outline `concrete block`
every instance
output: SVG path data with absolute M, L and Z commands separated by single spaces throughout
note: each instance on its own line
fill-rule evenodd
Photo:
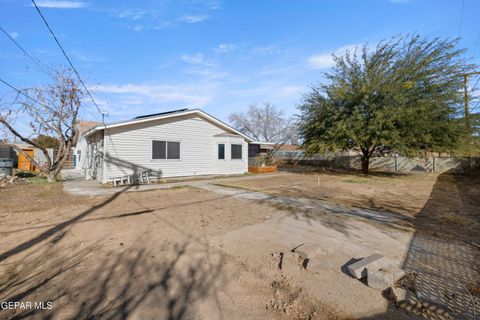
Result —
M 330 262 L 328 259 L 320 257 L 316 257 L 316 258 L 309 259 L 309 260 L 306 266 L 306 269 L 311 272 L 316 273 L 322 273 L 329 270 L 330 268 Z
M 322 250 L 320 246 L 319 245 L 307 242 L 303 244 L 296 248 L 295 248 L 294 252 L 296 253 L 305 259 L 310 259 L 314 257 L 318 256 L 322 254 Z
M 385 295 L 389 301 L 391 301 L 397 307 L 404 303 L 408 303 L 408 295 L 409 295 L 408 291 L 403 288 L 393 287 L 389 287 L 389 288 L 385 290 Z
M 400 279 L 405 276 L 405 272 L 399 268 L 391 264 L 383 267 L 378 268 L 372 266 L 367 269 L 367 282 L 369 287 L 380 290 L 384 290 L 389 287 L 393 287 L 394 283 Z
M 383 266 L 378 264 L 385 258 L 383 256 L 377 253 L 375 253 L 352 264 L 348 266 L 347 265 L 347 269 L 351 275 L 358 279 L 360 279 L 366 276 L 367 276 L 367 270 L 368 266 L 380 267 Z

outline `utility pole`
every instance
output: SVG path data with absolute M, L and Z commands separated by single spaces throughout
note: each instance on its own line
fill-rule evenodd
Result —
M 463 74 L 464 80 L 464 88 L 465 106 L 464 115 L 466 128 L 470 134 L 471 131 L 471 125 L 469 107 L 468 85 L 468 76 L 475 75 L 480 75 L 480 72 L 473 72 L 469 73 Z

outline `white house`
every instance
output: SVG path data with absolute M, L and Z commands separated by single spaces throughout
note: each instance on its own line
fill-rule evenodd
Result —
M 78 170 L 84 171 L 86 167 L 86 158 L 88 143 L 86 135 L 85 137 L 86 132 L 95 127 L 102 124 L 101 122 L 81 120 L 77 122 L 77 126 L 79 130 L 80 134 L 79 138 L 76 142 L 74 149 L 73 148 L 72 153 L 75 157 L 75 169 Z
M 252 139 L 210 115 L 198 109 L 184 109 L 174 111 L 138 117 L 128 121 L 104 125 L 98 125 L 85 132 L 79 140 L 76 151 L 77 155 L 79 150 L 81 155 L 77 162 L 84 173 L 86 179 L 95 179 L 102 183 L 107 183 L 116 177 L 137 174 L 148 170 L 151 176 L 159 178 L 207 175 L 220 175 L 241 174 L 248 171 L 248 144 Z

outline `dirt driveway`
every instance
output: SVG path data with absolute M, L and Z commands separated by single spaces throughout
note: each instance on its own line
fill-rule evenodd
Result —
M 409 253 L 409 244 L 415 237 L 416 225 L 397 227 L 363 217 L 331 215 L 314 211 L 295 210 L 268 199 L 278 199 L 280 192 L 289 191 L 288 196 L 299 197 L 299 181 L 307 180 L 303 187 L 308 189 L 317 176 L 293 174 L 287 177 L 282 188 L 263 193 L 267 198 L 257 200 L 246 197 L 245 184 L 233 189 L 210 185 L 199 188 L 182 187 L 176 189 L 135 192 L 119 189 L 116 194 L 99 197 L 80 197 L 64 193 L 61 185 L 21 185 L 0 190 L 0 237 L 1 241 L 0 264 L 0 301 L 53 302 L 53 308 L 0 310 L 1 318 L 76 319 L 100 318 L 109 319 L 325 319 L 349 318 L 380 319 L 406 317 L 403 313 L 393 313 L 380 293 L 349 277 L 342 272 L 342 267 L 349 259 L 379 251 L 401 262 Z M 288 250 L 305 241 L 316 242 L 321 248 L 327 263 L 323 274 L 282 274 L 271 262 L 271 253 Z M 222 184 L 250 183 L 248 188 L 259 189 L 258 184 L 272 185 L 273 176 L 257 179 L 232 179 L 218 182 Z M 333 195 L 351 192 L 348 187 L 323 195 L 322 201 L 354 208 L 357 204 L 349 204 Z M 423 186 L 419 185 L 415 197 L 427 194 L 424 205 L 428 206 L 428 198 L 436 183 L 436 177 L 427 179 Z M 353 194 L 350 199 L 362 202 L 362 208 L 378 209 L 378 205 L 369 205 L 360 194 Z M 373 183 L 370 188 L 380 193 L 387 187 Z M 341 182 L 357 186 L 357 182 Z

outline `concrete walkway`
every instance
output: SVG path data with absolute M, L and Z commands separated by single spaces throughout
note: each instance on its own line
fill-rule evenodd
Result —
M 61 170 L 61 176 L 62 180 L 66 181 L 69 180 L 83 180 L 83 172 L 82 170 L 72 169 L 65 169 Z
M 168 189 L 182 187 L 199 187 L 208 184 L 214 184 L 226 180 L 224 179 L 247 180 L 262 179 L 266 177 L 277 176 L 288 174 L 288 173 L 277 172 L 269 174 L 261 175 L 224 176 L 192 180 L 175 182 L 146 184 L 140 185 L 112 187 L 111 185 L 103 185 L 94 180 L 72 179 L 64 179 L 64 191 L 72 195 L 91 196 L 98 196 L 111 195 L 120 192 L 133 192 L 155 190 Z M 72 176 L 70 172 L 67 172 L 68 176 Z

